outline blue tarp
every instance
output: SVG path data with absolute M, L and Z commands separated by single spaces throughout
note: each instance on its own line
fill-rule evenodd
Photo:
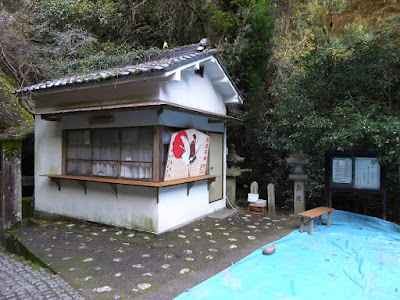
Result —
M 332 214 L 332 222 L 329 228 L 323 225 L 314 225 L 314 232 L 311 236 L 306 231 L 302 234 L 298 230 L 271 244 L 276 246 L 276 252 L 271 255 L 262 255 L 264 247 L 256 251 L 220 273 L 180 295 L 175 299 L 318 299 L 377 299 L 381 300 L 400 299 L 400 227 L 395 224 L 371 217 L 335 210 Z

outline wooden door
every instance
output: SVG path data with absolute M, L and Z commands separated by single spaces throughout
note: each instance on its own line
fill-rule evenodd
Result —
M 219 200 L 223 198 L 223 174 L 224 176 L 223 167 L 223 160 L 224 162 L 223 153 L 223 149 L 224 145 L 223 138 L 223 134 L 219 133 L 210 133 L 209 159 L 209 175 L 214 175 L 218 176 L 215 181 L 211 182 L 209 188 L 209 201 L 210 203 L 214 201 Z

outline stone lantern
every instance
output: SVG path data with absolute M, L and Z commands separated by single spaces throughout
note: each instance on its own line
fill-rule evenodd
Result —
M 296 154 L 286 159 L 287 163 L 293 165 L 292 171 L 293 173 L 289 175 L 289 179 L 294 180 L 294 214 L 297 214 L 306 210 L 305 193 L 305 180 L 307 179 L 307 175 L 305 173 L 305 165 L 309 163 L 309 155 L 303 154 Z
M 238 164 L 244 161 L 244 158 L 239 156 L 236 152 L 233 144 L 231 144 L 229 148 L 227 159 L 227 161 L 228 167 L 226 172 L 227 178 L 227 185 L 226 190 L 227 196 L 230 201 L 235 204 L 236 200 L 236 177 L 240 176 L 241 174 L 240 170 L 238 168 Z

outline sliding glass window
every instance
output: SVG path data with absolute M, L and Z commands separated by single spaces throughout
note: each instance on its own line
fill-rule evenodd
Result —
M 153 127 L 136 127 L 134 128 L 91 129 L 75 130 L 68 130 L 65 134 L 65 148 L 66 156 L 65 170 L 67 174 L 72 175 L 124 178 L 152 180 L 153 158 Z

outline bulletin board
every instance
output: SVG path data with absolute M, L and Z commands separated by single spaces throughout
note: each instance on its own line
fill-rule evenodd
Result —
M 331 206 L 330 200 L 333 192 L 351 192 L 375 194 L 379 194 L 383 196 L 383 218 L 386 219 L 387 194 L 386 189 L 386 169 L 379 164 L 376 153 L 372 152 L 353 152 L 331 151 L 325 151 L 325 201 L 327 206 Z

